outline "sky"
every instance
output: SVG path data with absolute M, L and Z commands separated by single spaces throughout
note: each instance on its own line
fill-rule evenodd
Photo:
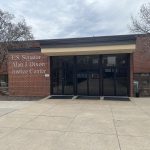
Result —
M 32 27 L 32 31 L 35 39 L 45 39 L 68 38 L 77 37 L 98 36 L 111 35 L 128 34 L 132 34 L 127 26 L 131 24 L 131 15 L 135 16 L 138 15 L 139 10 L 141 5 L 145 3 L 150 2 L 149 0 L 0 0 L 0 9 L 7 11 L 14 14 L 16 16 L 16 20 L 22 20 L 24 17 L 28 25 Z

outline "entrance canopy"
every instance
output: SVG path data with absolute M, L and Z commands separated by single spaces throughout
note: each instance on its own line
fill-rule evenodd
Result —
M 61 47 L 53 48 L 55 47 L 51 48 L 41 48 L 41 52 L 46 55 L 49 56 L 58 56 L 75 55 L 86 55 L 95 54 L 93 55 L 98 54 L 111 54 L 128 53 L 133 53 L 135 50 L 135 44 L 128 44 L 126 45 L 113 45 L 97 46 L 93 46 L 71 47 L 59 48 Z
M 89 55 L 106 54 L 110 54 L 129 53 L 133 53 L 135 50 L 136 46 L 136 35 L 117 35 L 115 36 L 109 36 L 91 37 L 75 38 L 61 39 L 43 40 L 39 41 L 41 48 L 41 52 L 46 55 L 49 56 L 58 56 L 77 55 Z

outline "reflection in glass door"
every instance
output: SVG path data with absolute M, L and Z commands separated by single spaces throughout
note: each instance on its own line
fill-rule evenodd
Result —
M 103 95 L 106 96 L 127 96 L 128 94 L 128 75 L 128 70 L 129 66 L 128 55 L 123 54 L 120 54 L 116 55 L 103 55 L 103 60 L 102 58 L 103 67 L 102 65 L 103 71 Z
M 115 68 L 113 67 L 107 67 L 109 68 L 104 68 L 103 71 L 103 95 L 106 96 L 114 96 L 115 94 L 115 83 L 114 79 L 115 73 Z
M 73 65 L 74 64 L 73 61 L 73 57 L 54 57 L 50 58 L 52 59 L 52 70 L 51 74 L 52 78 L 52 91 L 53 95 L 73 95 Z
M 77 68 L 76 66 L 77 70 L 77 94 L 80 95 L 88 95 L 88 63 L 89 59 L 88 58 L 90 57 L 86 56 L 77 56 Z
M 125 68 L 117 68 L 116 71 L 116 95 L 119 96 L 127 96 L 128 94 L 128 85 L 129 81 L 128 83 L 128 77 L 127 79 L 128 75 L 128 71 L 127 67 L 123 67 Z
M 95 56 L 96 55 L 92 56 L 77 56 L 77 94 L 80 95 L 98 96 L 99 96 L 99 67 L 100 69 L 99 64 L 99 56 Z
M 89 59 L 89 64 L 88 73 L 88 77 L 89 85 L 88 83 L 89 89 L 89 95 L 92 96 L 99 96 L 100 94 L 100 69 L 99 60 L 99 56 L 90 56 Z
M 52 57 L 51 74 L 52 94 L 55 95 L 79 95 L 100 96 L 128 96 L 129 94 L 129 61 L 128 56 L 130 55 L 124 54 L 116 54 L 112 55 L 99 55 L 77 56 L 60 56 Z
M 63 74 L 63 78 L 62 91 L 63 89 L 62 94 L 65 95 L 73 95 L 73 89 L 74 91 L 73 86 L 73 65 L 74 65 L 73 61 L 73 57 L 66 57 L 63 59 L 62 66 Z

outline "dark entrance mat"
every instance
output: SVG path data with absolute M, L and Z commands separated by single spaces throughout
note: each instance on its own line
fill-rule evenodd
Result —
M 109 96 L 111 97 L 104 96 L 104 100 L 108 100 L 121 101 L 130 101 L 130 98 L 128 97 L 115 97 L 111 96 L 113 97 Z
M 68 95 L 70 96 L 64 95 L 57 95 L 55 96 L 56 95 L 52 96 L 48 99 L 72 99 L 74 97 L 72 96 Z
M 79 96 L 75 99 L 77 99 L 90 100 L 100 100 L 100 97 L 98 96 Z

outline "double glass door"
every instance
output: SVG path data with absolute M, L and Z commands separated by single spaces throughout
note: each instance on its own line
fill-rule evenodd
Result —
M 99 91 L 100 93 L 99 87 L 100 83 L 99 78 L 100 78 L 99 71 L 99 56 L 77 56 L 77 94 L 80 95 L 85 95 L 96 96 L 100 94 Z
M 79 95 L 100 96 L 129 96 L 129 59 L 129 55 L 125 54 L 117 54 L 115 55 L 100 55 L 78 56 L 69 56 L 51 57 L 51 88 L 52 86 L 51 93 L 54 95 Z
M 51 74 L 52 78 L 52 91 L 53 95 L 72 95 L 73 93 L 74 88 L 73 85 L 73 75 L 74 77 L 73 73 L 74 69 L 73 71 L 73 64 L 74 66 L 72 59 L 73 61 L 73 57 L 53 57 L 51 62 L 52 62 L 52 70 Z
M 120 55 L 104 55 L 102 58 L 102 67 L 103 85 L 103 89 L 102 87 L 103 92 L 102 92 L 104 96 L 129 96 L 129 88 L 130 82 L 129 76 L 130 78 L 129 65 L 129 56 L 124 54 L 125 55 L 118 54 Z

